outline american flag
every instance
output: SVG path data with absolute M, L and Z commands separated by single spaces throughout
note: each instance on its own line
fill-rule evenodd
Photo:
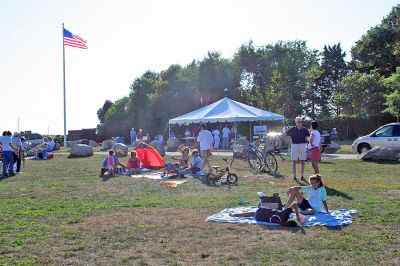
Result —
M 64 28 L 64 45 L 83 49 L 87 49 L 86 43 L 87 41 L 82 38 L 78 36 L 73 34 L 69 31 Z

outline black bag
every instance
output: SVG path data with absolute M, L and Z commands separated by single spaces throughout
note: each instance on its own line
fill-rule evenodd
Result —
M 266 196 L 261 196 L 260 199 L 261 201 L 259 205 L 259 208 L 271 209 L 282 210 L 282 202 L 279 193 L 274 193 L 273 196 L 270 197 Z

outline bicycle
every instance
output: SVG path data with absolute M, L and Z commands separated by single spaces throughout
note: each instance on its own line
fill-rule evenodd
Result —
M 227 185 L 236 184 L 238 181 L 238 177 L 235 173 L 231 173 L 227 162 L 229 160 L 227 159 L 222 159 L 225 163 L 225 167 L 221 169 L 220 170 L 220 166 L 213 166 L 211 167 L 215 170 L 215 174 L 214 172 L 208 173 L 206 177 L 208 182 L 211 186 L 215 186 L 217 182 L 221 180 L 222 184 L 225 178 Z
M 262 171 L 272 172 L 276 172 L 278 168 L 278 164 L 273 152 L 274 151 L 267 151 L 268 149 L 268 145 L 265 145 L 263 149 L 261 150 L 254 145 L 253 144 L 249 144 L 247 148 L 248 157 L 248 161 L 249 165 L 253 170 Z

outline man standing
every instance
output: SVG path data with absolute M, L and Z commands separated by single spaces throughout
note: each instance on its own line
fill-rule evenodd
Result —
M 302 125 L 302 117 L 296 117 L 295 120 L 296 126 L 288 130 L 287 134 L 291 137 L 292 141 L 291 148 L 291 155 L 293 174 L 293 179 L 297 182 L 296 171 L 296 167 L 297 161 L 300 161 L 301 180 L 307 182 L 304 176 L 304 171 L 305 161 L 307 157 L 306 148 L 307 139 L 310 135 L 309 131 L 304 127 Z
M 199 142 L 200 150 L 200 154 L 203 161 L 202 165 L 204 170 L 206 163 L 209 168 L 209 172 L 213 171 L 209 163 L 208 158 L 209 157 L 211 156 L 211 152 L 213 149 L 212 145 L 214 140 L 212 135 L 210 131 L 206 129 L 206 126 L 202 124 L 200 127 L 201 131 L 199 133 L 197 139 L 198 144 Z
M 214 138 L 214 149 L 218 149 L 219 148 L 220 136 L 220 132 L 217 126 L 214 131 L 213 130 L 212 134 Z
M 5 131 L 4 130 L 3 135 L 0 139 L 0 141 L 2 144 L 2 155 L 3 169 L 3 173 L 2 177 L 7 177 L 7 167 L 9 171 L 9 176 L 14 176 L 13 169 L 14 162 L 13 159 L 13 150 L 15 150 L 15 148 L 12 144 L 11 135 L 12 135 L 10 131 Z
M 230 133 L 230 129 L 229 129 L 227 124 L 225 124 L 224 128 L 222 130 L 222 148 L 225 149 L 229 148 L 229 136 L 231 132 Z
M 15 149 L 12 149 L 13 153 L 14 152 L 13 156 L 14 164 L 16 163 L 17 164 L 16 173 L 18 174 L 20 173 L 21 163 L 21 158 L 22 144 L 20 136 L 20 133 L 16 132 L 14 132 L 12 139 L 11 137 L 12 144 Z
M 136 132 L 134 128 L 132 128 L 130 132 L 131 144 L 132 146 L 136 141 Z

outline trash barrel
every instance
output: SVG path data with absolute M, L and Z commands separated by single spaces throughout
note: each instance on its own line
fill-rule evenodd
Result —
M 116 137 L 114 141 L 116 142 L 114 143 L 122 143 L 123 145 L 124 141 L 124 137 Z

